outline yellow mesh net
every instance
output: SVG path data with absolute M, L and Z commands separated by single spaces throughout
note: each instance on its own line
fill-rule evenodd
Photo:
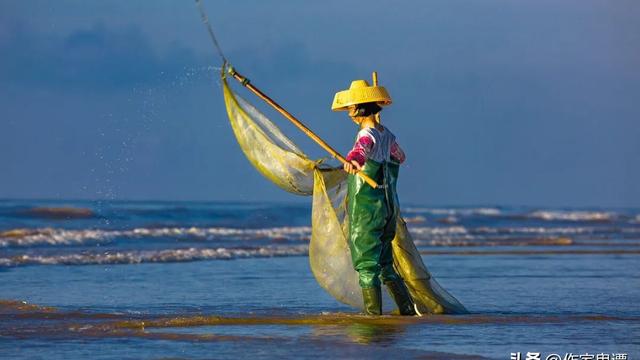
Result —
M 286 191 L 297 194 L 313 196 L 312 217 L 312 236 L 309 247 L 309 256 L 311 269 L 317 281 L 325 290 L 339 301 L 357 308 L 362 308 L 363 302 L 357 274 L 352 265 L 347 237 L 348 219 L 346 210 L 347 174 L 339 168 L 331 168 L 324 166 L 320 160 L 311 160 L 265 116 L 254 107 L 231 90 L 223 75 L 222 80 L 224 96 L 227 111 L 234 133 L 243 152 L 254 167 L 264 176 Z M 466 312 L 464 306 L 438 284 L 426 268 L 402 217 L 397 218 L 397 232 L 393 242 L 394 266 L 405 281 L 419 312 L 423 314 L 460 313 Z M 390 299 L 386 298 L 384 304 L 391 304 Z

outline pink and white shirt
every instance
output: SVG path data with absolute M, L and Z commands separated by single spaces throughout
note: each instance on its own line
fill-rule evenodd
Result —
M 347 161 L 356 160 L 362 167 L 368 158 L 377 162 L 390 161 L 401 163 L 405 161 L 406 157 L 403 151 L 397 143 L 394 136 L 389 129 L 379 125 L 381 129 L 373 128 L 364 128 L 358 132 L 355 144 L 346 157 Z

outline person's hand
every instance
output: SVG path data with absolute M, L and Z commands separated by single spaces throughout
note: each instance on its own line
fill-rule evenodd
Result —
M 343 168 L 347 173 L 351 174 L 355 174 L 362 169 L 362 167 L 357 161 L 353 160 L 350 161 L 352 162 L 346 162 L 343 164 Z

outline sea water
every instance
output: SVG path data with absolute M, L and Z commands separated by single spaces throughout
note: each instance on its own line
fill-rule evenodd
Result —
M 388 315 L 378 318 L 359 316 L 358 311 L 336 301 L 314 282 L 306 257 L 310 235 L 310 206 L 302 204 L 242 203 L 21 201 L 0 201 L 0 358 L 23 359 L 149 358 L 158 359 L 181 358 L 195 359 L 251 357 L 256 358 L 374 358 L 503 359 L 560 356 L 597 356 L 640 358 L 640 209 L 549 209 L 518 207 L 447 207 L 405 206 L 401 211 L 432 275 L 470 310 L 471 314 L 414 318 Z

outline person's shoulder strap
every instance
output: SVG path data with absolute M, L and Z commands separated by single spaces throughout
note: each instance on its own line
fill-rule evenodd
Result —
M 389 138 L 389 142 L 392 143 L 394 142 L 396 137 L 395 136 L 389 129 L 390 128 L 384 127 L 384 126 L 380 124 L 379 126 L 383 129 L 381 130 L 383 131 L 377 130 L 381 137 L 387 137 Z

